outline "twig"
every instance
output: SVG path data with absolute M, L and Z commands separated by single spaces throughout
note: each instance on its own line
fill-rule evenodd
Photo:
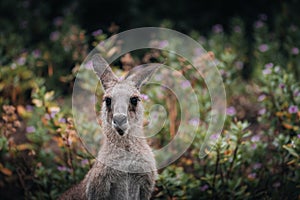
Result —
M 214 200 L 216 196 L 215 184 L 217 173 L 218 168 L 220 159 L 220 153 L 218 148 L 217 150 L 217 157 L 216 162 L 214 175 L 213 180 L 212 186 L 214 193 Z
M 237 144 L 237 145 L 235 149 L 234 150 L 233 158 L 228 171 L 227 176 L 228 179 L 231 177 L 233 168 L 233 165 L 237 156 L 237 153 L 239 146 L 240 141 L 238 139 Z
M 173 196 L 166 186 L 162 183 L 163 188 L 166 190 L 169 198 L 173 199 Z

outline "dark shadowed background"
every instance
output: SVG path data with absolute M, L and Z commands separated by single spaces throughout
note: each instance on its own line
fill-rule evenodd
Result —
M 179 70 L 191 83 L 194 90 L 198 92 L 200 118 L 194 118 L 188 123 L 200 125 L 193 143 L 180 159 L 160 171 L 152 199 L 160 200 L 195 199 L 300 199 L 300 27 L 300 0 L 208 0 L 204 1 L 196 0 L 57 0 L 46 1 L 30 0 L 0 0 L 0 199 L 55 199 L 68 188 L 78 183 L 92 166 L 94 159 L 83 146 L 74 125 L 71 105 L 74 81 L 81 64 L 88 54 L 97 44 L 115 34 L 129 29 L 148 26 L 169 28 L 186 34 L 201 44 L 208 52 L 195 51 L 195 59 L 200 61 L 215 60 L 226 89 L 227 110 L 224 128 L 220 137 L 214 134 L 210 139 L 218 142 L 206 157 L 200 159 L 198 153 L 203 142 L 210 119 L 211 107 L 211 99 L 205 83 L 182 57 L 155 49 L 147 49 L 131 52 L 121 57 L 112 64 L 113 70 L 119 75 L 124 74 L 133 67 L 141 63 L 162 62 Z M 143 100 L 146 106 L 159 104 L 165 107 L 169 117 L 160 133 L 155 135 L 150 142 L 152 148 L 159 149 L 168 143 L 174 136 L 180 120 L 181 111 L 176 98 L 159 88 L 147 88 Z M 85 139 L 98 144 L 102 136 L 96 130 L 95 123 L 85 123 L 83 130 Z M 94 111 L 99 115 L 102 99 L 102 92 L 96 91 L 98 99 Z M 168 41 L 153 41 L 159 45 L 168 45 Z M 189 83 L 183 83 L 179 86 L 183 91 Z M 83 74 L 84 80 L 89 80 L 89 74 Z M 107 52 L 118 49 L 113 46 Z M 82 83 L 81 88 L 87 87 Z M 81 100 L 85 102 L 85 95 Z

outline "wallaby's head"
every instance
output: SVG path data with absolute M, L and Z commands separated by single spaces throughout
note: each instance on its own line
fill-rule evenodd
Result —
M 141 87 L 151 76 L 157 68 L 153 65 L 145 66 L 139 66 L 132 69 L 125 78 L 124 80 L 119 80 L 115 75 L 109 66 L 101 56 L 95 55 L 93 58 L 93 67 L 95 72 L 99 78 L 102 84 L 104 91 L 102 107 L 102 123 L 105 128 L 110 128 L 115 131 L 116 134 L 123 136 L 127 134 L 129 130 L 135 127 L 141 127 L 143 122 L 143 107 L 141 103 L 141 96 L 139 91 Z

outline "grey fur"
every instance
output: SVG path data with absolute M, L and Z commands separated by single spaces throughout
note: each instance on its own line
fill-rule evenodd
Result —
M 112 87 L 114 84 L 118 82 L 118 79 L 114 74 L 106 61 L 100 56 L 96 54 L 97 55 L 94 55 L 92 59 L 93 63 L 93 69 L 96 74 L 99 78 L 101 82 L 104 89 L 105 90 L 108 88 Z
M 98 56 L 94 61 L 94 69 L 101 81 L 105 90 L 104 98 L 108 97 L 112 99 L 109 108 L 103 100 L 101 115 L 104 134 L 106 136 L 104 144 L 99 152 L 95 163 L 82 182 L 65 192 L 59 199 L 98 200 L 110 199 L 111 200 L 149 200 L 155 184 L 155 180 L 157 176 L 156 167 L 154 156 L 147 142 L 143 137 L 143 107 L 140 101 L 134 107 L 130 102 L 130 98 L 134 96 L 139 98 L 140 94 L 139 89 L 141 85 L 147 78 L 153 74 L 155 67 L 151 66 L 141 67 L 133 70 L 125 80 L 119 82 L 113 73 L 110 68 L 102 68 L 109 65 L 103 64 Z M 113 123 L 113 117 L 117 114 L 125 114 L 127 117 L 127 123 L 121 128 L 125 134 L 120 135 Z

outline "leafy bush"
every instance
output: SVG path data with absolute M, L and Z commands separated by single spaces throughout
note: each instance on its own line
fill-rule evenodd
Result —
M 221 136 L 212 135 L 211 140 L 218 141 L 205 158 L 199 158 L 201 142 L 205 136 L 210 117 L 210 97 L 204 81 L 193 79 L 194 72 L 185 60 L 168 52 L 153 50 L 124 55 L 114 66 L 115 73 L 122 74 L 136 64 L 155 60 L 159 62 L 167 60 L 166 64 L 175 68 L 181 67 L 183 74 L 191 79 L 193 89 L 201 92 L 199 99 L 201 117 L 194 122 L 201 124 L 193 144 L 178 161 L 160 171 L 153 199 L 248 199 L 265 198 L 294 199 L 299 198 L 300 176 L 300 113 L 299 109 L 300 101 L 299 70 L 299 51 L 297 46 L 300 40 L 297 25 L 290 25 L 286 39 L 282 39 L 277 29 L 270 30 L 266 16 L 260 16 L 253 29 L 254 43 L 248 41 L 244 22 L 239 18 L 232 19 L 230 31 L 224 32 L 222 25 L 215 25 L 211 33 L 205 37 L 194 31 L 191 35 L 207 49 L 212 50 L 207 55 L 215 59 L 225 84 L 228 104 L 226 122 Z M 11 197 L 31 199 L 55 199 L 64 191 L 81 180 L 94 162 L 93 158 L 83 146 L 75 128 L 70 109 L 70 97 L 75 76 L 80 64 L 88 52 L 88 48 L 107 38 L 110 33 L 103 33 L 101 29 L 94 32 L 90 39 L 79 26 L 74 25 L 71 16 L 56 18 L 47 34 L 51 42 L 36 44 L 30 49 L 25 49 L 27 40 L 23 39 L 20 34 L 10 34 L 6 40 L 0 39 L 0 102 L 1 108 L 0 117 L 0 192 L 5 200 Z M 159 148 L 170 141 L 174 135 L 180 116 L 179 107 L 175 107 L 177 100 L 169 95 L 163 95 L 159 88 L 147 88 L 146 107 L 153 103 L 163 104 L 171 116 L 161 134 L 155 136 L 153 148 Z M 93 125 L 85 124 L 86 132 L 95 132 Z M 101 105 L 96 105 L 96 110 L 99 111 Z M 10 48 L 13 42 L 17 48 Z M 0 38 L 7 37 L 4 33 Z

